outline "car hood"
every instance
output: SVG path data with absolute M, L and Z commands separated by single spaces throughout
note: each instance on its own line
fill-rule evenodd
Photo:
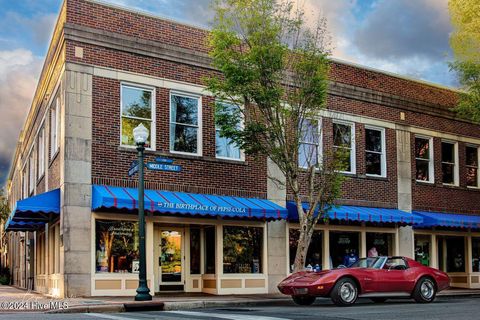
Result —
M 311 283 L 316 281 L 321 277 L 333 272 L 335 271 L 333 270 L 326 270 L 317 272 L 309 271 L 302 271 L 295 273 L 291 275 L 281 282 L 281 285 L 285 285 L 291 283 L 291 282 L 300 283 Z

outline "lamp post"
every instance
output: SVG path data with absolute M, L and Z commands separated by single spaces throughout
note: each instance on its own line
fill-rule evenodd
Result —
M 149 135 L 149 131 L 142 123 L 133 129 L 134 140 L 136 144 L 138 153 L 138 172 L 139 176 L 138 193 L 138 207 L 139 229 L 139 252 L 140 256 L 139 267 L 139 284 L 136 292 L 135 301 L 145 301 L 152 300 L 152 296 L 150 294 L 150 289 L 148 288 L 146 276 L 146 260 L 145 227 L 144 202 L 144 156 L 145 144 Z

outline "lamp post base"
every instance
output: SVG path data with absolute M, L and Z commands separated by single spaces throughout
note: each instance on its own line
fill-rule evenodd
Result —
M 150 291 L 148 287 L 138 287 L 136 291 L 137 293 L 134 300 L 137 301 L 151 301 L 152 299 L 152 297 L 149 292 L 151 292 Z

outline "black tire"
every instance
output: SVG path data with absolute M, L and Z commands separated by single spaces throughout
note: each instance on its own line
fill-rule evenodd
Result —
M 337 282 L 332 290 L 331 294 L 330 294 L 332 302 L 338 306 L 349 306 L 353 305 L 356 301 L 358 297 L 358 293 L 359 289 L 355 281 L 350 278 L 344 278 L 337 281 Z
M 293 301 L 298 305 L 300 305 L 304 306 L 313 304 L 317 297 L 313 296 L 303 295 L 305 296 L 292 296 Z
M 430 303 L 434 301 L 436 296 L 437 291 L 435 282 L 430 278 L 426 277 L 422 277 L 417 283 L 412 294 L 413 299 L 418 303 Z
M 369 298 L 375 303 L 384 303 L 387 299 L 388 298 L 380 297 L 372 297 L 374 298 Z

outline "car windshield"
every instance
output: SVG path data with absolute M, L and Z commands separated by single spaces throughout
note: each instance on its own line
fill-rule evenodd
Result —
M 384 257 L 370 257 L 368 258 L 364 258 L 360 259 L 356 262 L 349 266 L 349 268 L 369 268 L 378 269 L 382 268 L 386 258 Z

